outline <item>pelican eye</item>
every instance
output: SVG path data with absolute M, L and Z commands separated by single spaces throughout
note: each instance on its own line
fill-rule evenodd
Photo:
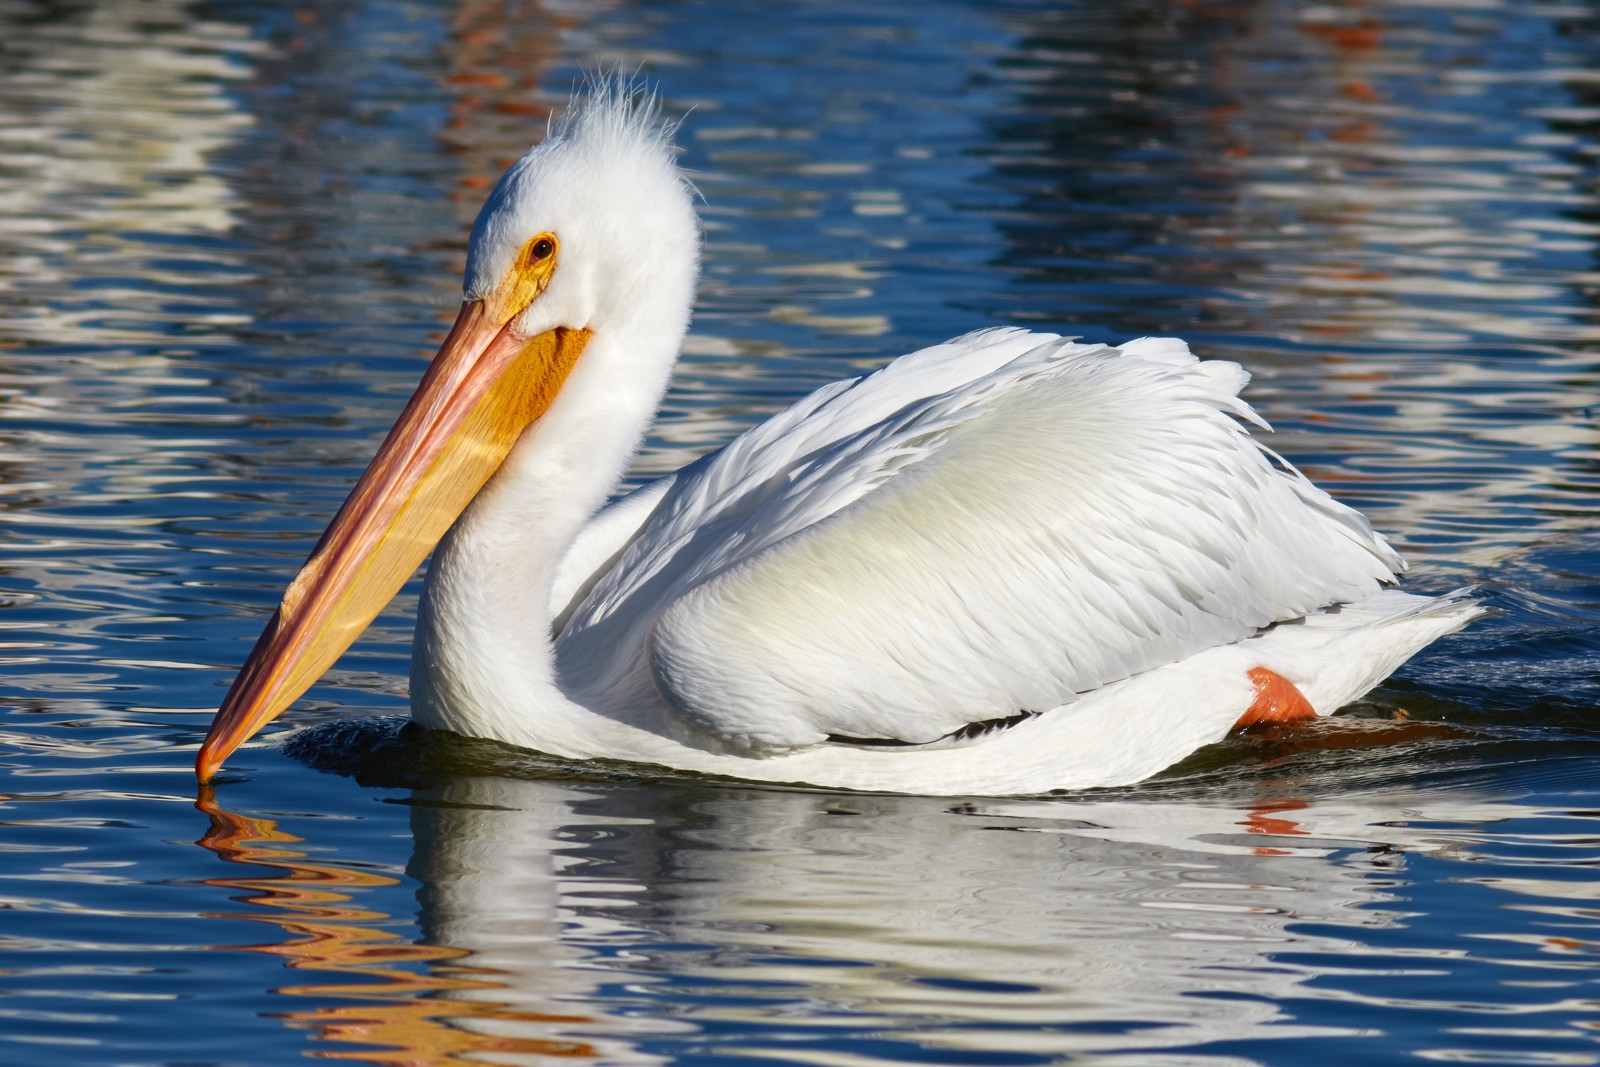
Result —
M 544 291 L 550 283 L 556 269 L 560 242 L 554 233 L 543 232 L 529 239 L 517 254 L 517 258 L 495 291 L 486 297 L 495 322 L 503 323 L 525 311 Z

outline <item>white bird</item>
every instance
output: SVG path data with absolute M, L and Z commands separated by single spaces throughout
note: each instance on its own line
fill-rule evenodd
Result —
M 826 386 L 684 469 L 606 506 L 660 401 L 688 325 L 700 254 L 693 200 L 652 97 L 621 80 L 599 85 L 497 183 L 472 229 L 460 316 L 396 425 L 293 583 L 225 699 L 196 761 L 201 779 L 308 688 L 357 637 L 437 544 L 418 619 L 412 667 L 412 716 L 419 724 L 571 758 L 620 760 L 752 780 L 931 794 L 1013 794 L 1133 782 L 1158 772 L 1244 721 L 1326 714 L 1363 694 L 1423 645 L 1463 626 L 1481 610 L 1458 593 L 1430 599 L 1386 589 L 1404 565 L 1361 516 L 1323 493 L 1253 439 L 1244 423 L 1266 426 L 1237 394 L 1249 377 L 1234 363 L 1196 360 L 1181 340 L 1145 338 L 1112 348 L 1019 329 L 984 330 L 896 359 L 875 373 Z

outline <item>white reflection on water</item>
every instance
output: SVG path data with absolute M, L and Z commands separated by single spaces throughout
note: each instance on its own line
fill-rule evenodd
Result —
M 202 471 L 229 442 L 204 431 L 244 421 L 221 409 L 214 388 L 186 366 L 199 346 L 229 340 L 227 328 L 246 320 L 234 297 L 250 274 L 224 236 L 238 223 L 239 200 L 210 157 L 252 123 L 226 91 L 248 72 L 239 60 L 261 50 L 241 26 L 190 16 L 190 4 L 171 0 L 139 0 L 54 10 L 14 3 L 4 5 L 6 62 L 0 77 L 0 346 L 0 538 L 6 546 L 0 599 L 36 607 L 0 618 L 0 660 L 12 685 L 40 696 L 61 716 L 85 715 L 83 703 L 68 696 L 118 689 L 103 656 L 107 631 L 141 625 L 168 632 L 182 620 L 171 612 L 170 589 L 148 580 L 175 548 L 157 527 L 217 496 L 218 473 Z
M 126 3 L 90 5 L 66 14 L 26 10 L 33 5 L 7 4 L 0 16 L 26 20 L 8 30 L 8 61 L 0 76 L 0 142 L 5 180 L 0 187 L 0 295 L 5 333 L 45 343 L 133 344 L 171 337 L 167 328 L 177 313 L 191 326 L 244 321 L 238 314 L 221 314 L 193 297 L 207 288 L 243 281 L 236 263 L 194 243 L 168 245 L 172 267 L 151 263 L 151 237 L 226 234 L 236 223 L 237 199 L 209 157 L 251 122 L 225 90 L 248 72 L 238 59 L 261 49 L 239 25 L 191 17 L 184 0 L 135 0 Z M 145 360 L 124 362 L 116 369 L 135 376 L 153 369 Z M 206 331 L 194 330 L 190 340 L 203 340 Z
M 390 880 L 270 844 L 297 840 L 256 821 L 223 813 L 211 847 L 226 859 L 288 869 L 294 878 L 214 881 L 259 892 L 257 918 L 302 936 L 263 950 L 325 972 L 365 965 L 400 985 L 370 993 L 389 1008 L 295 1010 L 293 999 L 361 991 L 326 983 L 286 989 L 288 1016 L 328 1039 L 437 1050 L 442 1022 L 487 1062 L 525 1062 L 503 1053 L 561 1047 L 607 1062 L 656 1062 L 666 1041 L 680 1051 L 710 1041 L 718 1052 L 839 1064 L 922 1059 L 926 1049 L 1108 1056 L 1099 1062 L 1253 1062 L 1227 1055 L 1196 1055 L 1216 1042 L 1373 1036 L 1371 1020 L 1350 1026 L 1303 1022 L 1305 1001 L 1362 999 L 1425 1010 L 1582 1015 L 1580 974 L 1562 982 L 1552 956 L 1575 946 L 1507 913 L 1477 917 L 1475 933 L 1387 950 L 1397 932 L 1424 919 L 1408 903 L 1419 890 L 1407 866 L 1429 856 L 1466 874 L 1500 850 L 1540 846 L 1593 854 L 1581 833 L 1528 833 L 1516 847 L 1495 828 L 1539 819 L 1540 809 L 1452 790 L 1349 797 L 1325 801 L 1269 796 L 1252 805 L 1158 800 L 972 802 L 719 789 L 683 792 L 463 777 L 413 795 L 411 877 L 418 882 L 423 939 L 410 956 L 383 947 L 383 916 L 368 911 L 360 889 Z M 1544 981 L 1501 1002 L 1448 1006 L 1423 983 L 1403 1005 L 1388 990 L 1448 974 L 1471 953 L 1471 937 L 1517 941 L 1536 955 L 1494 960 L 1506 989 L 1540 968 Z M 1576 896 L 1541 877 L 1485 880 L 1534 900 Z M 382 971 L 383 964 L 438 960 L 424 978 Z M 363 1012 L 384 1022 L 354 1033 L 336 1024 Z M 1170 1060 L 1140 1058 L 1180 1047 L 1191 1054 Z

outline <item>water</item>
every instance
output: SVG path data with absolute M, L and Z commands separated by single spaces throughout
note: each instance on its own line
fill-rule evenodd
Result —
M 1091 1064 L 1600 1063 L 1600 429 L 1600 16 L 1580 4 L 803 3 L 781 13 L 762 3 L 0 3 L 0 978 L 0 1062 L 24 1064 L 532 1063 Z M 421 739 L 401 727 L 414 585 L 264 744 L 241 751 L 216 790 L 197 795 L 189 767 L 211 712 L 281 589 L 381 438 L 454 310 L 466 226 L 499 166 L 525 149 L 581 70 L 643 66 L 677 114 L 708 231 L 705 279 L 687 356 L 636 475 L 665 472 L 818 384 L 943 337 L 999 322 L 1036 323 L 1097 340 L 1172 332 L 1256 372 L 1251 398 L 1278 429 L 1274 445 L 1395 537 L 1423 591 L 1479 582 L 1496 614 L 1425 654 L 1342 719 L 1297 738 L 1230 740 L 1141 788 L 1077 796 L 966 802 L 745 788 L 559 765 L 491 745 Z

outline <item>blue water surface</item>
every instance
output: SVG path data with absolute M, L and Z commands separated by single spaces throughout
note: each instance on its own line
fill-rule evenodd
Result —
M 862 2 L 745 2 L 0 0 L 0 912 L 0 1063 L 67 1065 L 272 1065 L 319 1058 L 374 1064 L 1311 1064 L 1600 1064 L 1600 105 L 1600 16 L 1582 3 Z M 1168 332 L 1253 371 L 1250 398 L 1278 430 L 1272 444 L 1393 537 L 1423 592 L 1476 583 L 1494 615 L 1424 653 L 1358 706 L 1302 735 L 1229 739 L 1139 788 L 1030 799 L 961 801 L 750 788 L 568 764 L 403 727 L 415 583 L 304 701 L 233 761 L 215 789 L 196 790 L 191 762 L 217 702 L 289 579 L 396 416 L 456 308 L 467 226 L 499 169 L 537 139 L 584 71 L 621 68 L 658 83 L 702 202 L 707 255 L 692 337 L 633 479 L 673 469 L 820 384 L 970 329 L 1010 322 L 1108 341 Z

